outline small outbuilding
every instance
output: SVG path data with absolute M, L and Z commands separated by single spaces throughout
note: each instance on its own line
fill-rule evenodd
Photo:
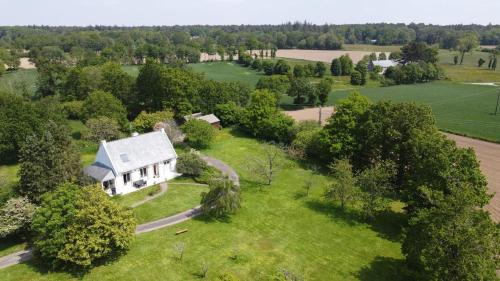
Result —
M 368 65 L 368 69 L 369 71 L 373 71 L 374 70 L 376 66 L 380 66 L 382 69 L 383 70 L 379 73 L 381 74 L 386 72 L 387 68 L 397 66 L 399 63 L 397 61 L 391 60 L 374 60 L 376 61 L 371 61 Z
M 221 129 L 220 121 L 218 117 L 213 114 L 204 115 L 201 113 L 195 113 L 190 115 L 184 116 L 184 120 L 187 121 L 193 119 L 202 120 L 207 122 L 213 126 L 214 128 Z

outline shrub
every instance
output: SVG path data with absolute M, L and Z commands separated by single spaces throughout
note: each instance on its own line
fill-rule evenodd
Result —
M 274 71 L 274 63 L 273 65 L 272 61 L 266 60 L 264 60 L 262 64 L 262 68 L 265 74 L 268 75 L 272 75 Z
M 212 142 L 216 132 L 212 125 L 205 121 L 195 119 L 191 119 L 185 123 L 182 127 L 182 129 L 186 136 L 186 140 L 188 144 L 197 149 L 204 148 L 208 147 Z
M 240 208 L 241 204 L 241 191 L 239 186 L 235 185 L 231 180 L 227 179 L 213 179 L 209 185 L 211 189 L 207 192 L 202 193 L 202 197 L 201 201 L 202 209 L 203 213 L 209 216 L 218 217 L 224 217 L 230 214 L 234 213 Z
M 134 128 L 137 132 L 143 133 L 152 131 L 155 125 L 159 122 L 165 122 L 173 119 L 174 115 L 171 111 L 165 110 L 166 111 L 161 111 L 149 113 L 142 111 L 134 120 L 132 124 Z
M 89 119 L 86 123 L 88 130 L 84 134 L 83 139 L 94 142 L 98 142 L 102 140 L 109 140 L 107 141 L 119 139 L 121 134 L 119 125 L 116 121 L 107 117 L 101 116 L 101 117 Z
M 353 85 L 362 85 L 362 77 L 360 72 L 358 71 L 352 71 L 351 76 L 350 84 L 351 83 Z
M 197 153 L 191 152 L 192 153 L 187 153 L 179 156 L 177 160 L 177 164 L 176 166 L 177 172 L 181 173 L 184 175 L 194 177 L 198 177 L 207 169 L 208 165 Z
M 290 70 L 291 68 L 289 64 L 285 61 L 280 59 L 281 60 L 278 60 L 274 66 L 273 74 L 279 74 L 283 75 L 287 74 Z
M 26 230 L 31 222 L 36 209 L 36 206 L 30 202 L 27 198 L 24 197 L 10 198 L 0 210 L 0 239 L 8 235 L 20 233 Z
M 72 184 L 64 184 L 52 192 L 45 194 L 42 199 L 41 206 L 34 216 L 32 225 L 34 253 L 53 268 L 65 267 L 81 269 L 88 268 L 109 260 L 123 253 L 128 249 L 133 238 L 136 224 L 132 212 L 123 208 L 112 201 L 102 190 L 99 186 L 94 186 L 82 188 Z
M 241 115 L 242 109 L 242 108 L 237 105 L 237 104 L 233 102 L 229 102 L 224 104 L 220 104 L 216 106 L 214 112 L 216 116 L 220 119 L 222 126 L 230 126 L 238 124 L 238 121 Z
M 337 58 L 336 58 L 332 60 L 331 67 L 331 71 L 332 75 L 337 76 L 341 76 L 342 74 L 342 62 Z
M 209 183 L 210 181 L 215 178 L 219 178 L 222 177 L 222 173 L 217 169 L 213 167 L 207 165 L 206 167 L 199 176 L 195 178 L 196 181 L 200 183 L 210 184 Z
M 70 102 L 65 102 L 62 104 L 63 110 L 66 115 L 69 119 L 76 120 L 78 120 L 82 118 L 83 101 L 68 101 Z

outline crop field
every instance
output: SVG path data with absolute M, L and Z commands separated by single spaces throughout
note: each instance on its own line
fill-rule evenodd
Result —
M 404 102 L 411 101 L 426 104 L 430 106 L 435 114 L 438 126 L 443 130 L 465 135 L 497 142 L 500 142 L 500 108 L 498 116 L 493 115 L 495 108 L 497 97 L 498 89 L 495 87 L 446 82 L 435 82 L 433 83 L 376 88 L 362 88 L 358 90 L 373 101 L 386 100 L 390 100 L 396 102 Z M 339 99 L 346 97 L 351 90 L 340 90 L 331 92 L 329 99 L 328 104 L 333 105 L 337 103 Z M 292 102 L 292 98 L 288 97 L 283 97 L 282 101 L 283 107 L 290 106 Z
M 399 51 L 402 46 L 398 45 L 392 45 L 384 46 L 368 44 L 343 44 L 343 50 L 350 51 L 354 51 L 375 52 L 390 52 Z
M 281 49 L 277 51 L 276 56 L 282 58 L 297 59 L 313 61 L 320 61 L 324 62 L 329 63 L 334 59 L 346 54 L 350 54 L 349 55 L 355 64 L 360 60 L 366 55 L 370 55 L 373 51 L 360 51 L 338 50 L 311 50 L 289 49 Z M 390 52 L 386 52 L 388 56 Z M 378 56 L 379 52 L 376 52 Z

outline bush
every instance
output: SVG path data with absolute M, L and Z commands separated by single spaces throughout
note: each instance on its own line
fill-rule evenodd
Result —
M 212 125 L 205 121 L 195 119 L 191 119 L 185 123 L 182 127 L 182 129 L 186 136 L 186 140 L 189 145 L 197 149 L 209 147 L 214 137 L 216 132 Z
M 36 210 L 36 206 L 30 202 L 27 198 L 24 197 L 10 198 L 0 210 L 0 239 L 8 235 L 17 234 L 26 231 L 28 227 L 31 223 L 33 216 Z
M 178 172 L 186 176 L 197 177 L 201 176 L 204 171 L 207 170 L 208 166 L 207 163 L 196 153 L 192 152 L 186 154 L 180 155 L 177 160 L 176 168 Z
M 280 59 L 281 60 L 278 60 L 274 66 L 273 74 L 279 74 L 283 75 L 288 74 L 291 68 L 289 64 L 285 61 Z
M 229 102 L 224 104 L 220 104 L 216 106 L 214 112 L 216 116 L 220 119 L 221 123 L 222 126 L 227 127 L 225 126 L 230 126 L 238 124 L 238 121 L 241 115 L 242 109 L 242 108 L 237 105 L 237 104 L 233 102 Z
M 41 207 L 37 211 L 32 222 L 34 254 L 53 268 L 67 267 L 80 269 L 88 268 L 107 261 L 125 252 L 129 247 L 133 237 L 136 225 L 132 212 L 123 208 L 114 202 L 103 192 L 101 187 L 95 186 L 82 188 L 72 184 L 64 184 L 52 192 L 45 194 L 42 199 Z
M 340 60 L 341 59 L 336 58 L 332 60 L 331 67 L 331 71 L 332 75 L 337 76 L 341 76 L 342 74 L 342 64 Z
M 274 63 L 273 65 L 272 61 L 266 60 L 264 60 L 262 64 L 262 68 L 265 74 L 268 75 L 272 75 L 274 71 Z
M 258 71 L 262 70 L 262 61 L 258 59 L 255 59 L 252 63 L 251 68 L 256 70 L 260 70 Z
M 83 138 L 88 141 L 94 142 L 98 142 L 102 140 L 112 141 L 120 138 L 121 134 L 119 125 L 116 121 L 107 117 L 101 116 L 101 117 L 89 119 L 86 123 L 88 130 L 84 133 Z
M 150 113 L 143 111 L 135 118 L 132 124 L 135 130 L 140 133 L 144 133 L 152 131 L 155 125 L 160 122 L 165 122 L 173 119 L 174 115 L 171 111 L 165 110 L 166 111 L 161 111 Z
M 362 77 L 360 72 L 358 71 L 352 71 L 351 76 L 350 84 L 351 83 L 353 85 L 362 85 Z
M 207 192 L 202 193 L 201 205 L 202 211 L 205 215 L 216 217 L 224 217 L 228 215 L 236 212 L 241 206 L 241 191 L 239 186 L 235 185 L 231 180 L 227 179 L 213 179 L 209 185 L 211 189 Z
M 70 102 L 65 102 L 62 104 L 63 110 L 66 115 L 69 119 L 76 120 L 80 120 L 82 117 L 83 101 L 68 101 Z
M 222 177 L 222 173 L 217 169 L 213 167 L 207 165 L 206 167 L 199 176 L 195 178 L 196 182 L 207 184 L 209 184 L 210 181 L 215 178 L 220 178 Z

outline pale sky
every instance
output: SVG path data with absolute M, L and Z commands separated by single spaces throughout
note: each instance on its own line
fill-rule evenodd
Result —
M 141 25 L 240 24 L 276 24 L 292 21 L 305 21 L 319 24 L 328 23 L 338 24 L 351 23 L 372 23 L 376 22 L 405 23 L 464 24 L 476 23 L 481 24 L 500 24 L 500 0 L 377 0 L 227 0 L 35 0 L 0 0 L 0 25 L 98 25 L 136 26 Z

